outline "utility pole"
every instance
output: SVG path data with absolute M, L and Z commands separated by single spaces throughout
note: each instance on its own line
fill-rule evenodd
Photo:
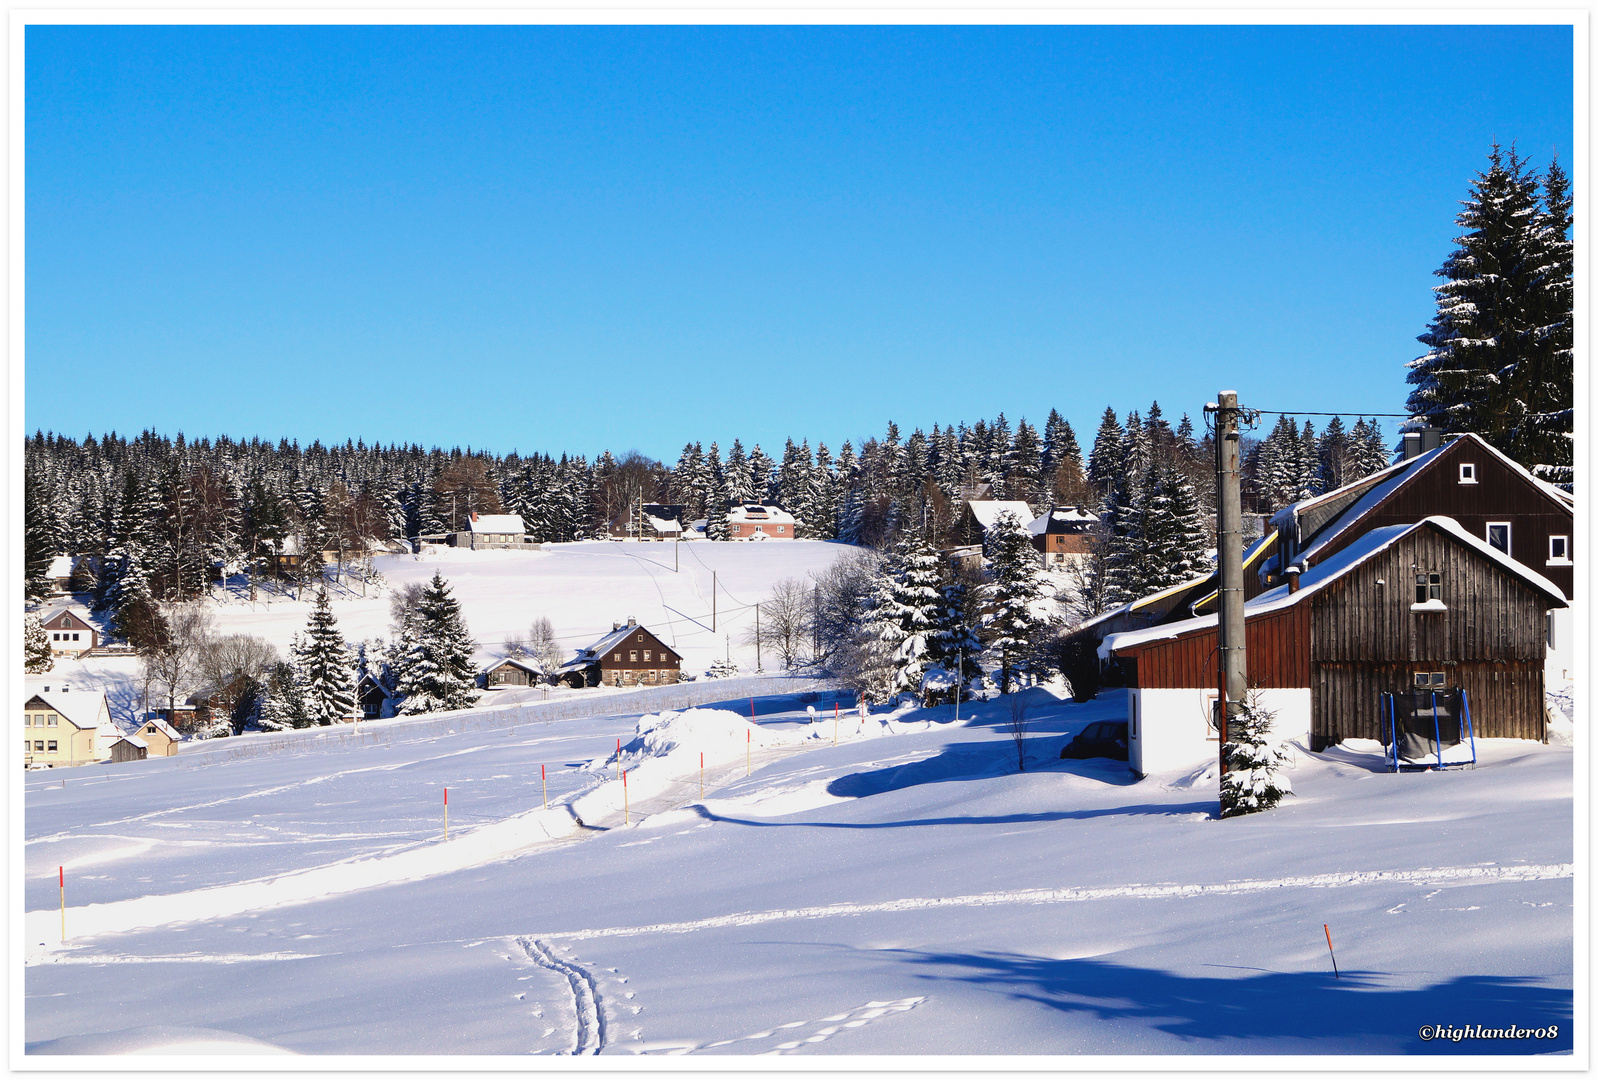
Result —
M 1247 689 L 1246 637 L 1242 569 L 1242 519 L 1240 485 L 1240 421 L 1245 418 L 1235 391 L 1220 392 L 1217 405 L 1205 408 L 1215 416 L 1217 538 L 1219 553 L 1219 740 L 1223 749 L 1228 737 L 1229 721 L 1241 711 Z M 1223 772 L 1227 770 L 1224 748 L 1219 762 Z
M 717 581 L 716 572 L 713 571 L 712 598 L 712 632 L 716 631 L 716 593 Z
M 756 622 L 756 635 L 755 639 L 757 654 L 757 666 L 756 673 L 759 674 L 763 673 L 763 667 L 761 659 L 760 612 L 760 606 L 758 602 L 755 606 Z

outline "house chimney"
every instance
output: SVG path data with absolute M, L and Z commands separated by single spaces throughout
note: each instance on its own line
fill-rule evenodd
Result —
M 1403 460 L 1409 460 L 1421 454 L 1421 433 L 1417 431 L 1403 432 L 1402 453 Z
M 478 514 L 476 511 L 472 511 L 470 515 L 472 521 L 475 522 L 478 520 Z
M 1300 578 L 1301 568 L 1295 564 L 1287 568 L 1285 572 L 1287 578 L 1288 590 L 1290 594 L 1299 591 L 1300 585 Z
M 629 617 L 628 622 L 628 627 L 635 627 L 638 625 L 635 617 Z
M 617 622 L 613 622 L 613 632 L 619 630 L 621 627 L 621 623 Z

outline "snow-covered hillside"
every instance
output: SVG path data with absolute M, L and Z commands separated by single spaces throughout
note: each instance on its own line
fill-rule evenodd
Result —
M 449 733 L 433 722 L 376 724 L 359 739 L 306 731 L 293 751 L 233 759 L 218 745 L 186 757 L 26 776 L 26 1037 L 31 1053 L 208 1052 L 393 1055 L 660 1054 L 1540 1054 L 1572 1049 L 1572 749 L 1511 741 L 1482 742 L 1474 771 L 1391 776 L 1371 746 L 1297 753 L 1292 798 L 1275 812 L 1219 822 L 1213 774 L 1131 777 L 1122 762 L 1060 760 L 1061 744 L 1085 724 L 1123 710 L 1118 691 L 1078 706 L 1034 688 L 1026 772 L 1018 773 L 1004 702 L 874 716 L 864 722 L 833 696 L 757 699 L 753 727 L 743 700 L 672 716 L 615 716 Z M 1426 1041 L 1421 1026 L 1453 1023 L 1538 1028 L 1548 1039 Z M 61 945 L 57 868 L 65 866 L 68 941 Z M 449 788 L 450 839 L 443 839 L 443 788 Z M 1330 928 L 1341 976 L 1334 976 L 1323 925 Z
M 761 543 L 666 543 L 598 541 L 548 546 L 542 551 L 484 550 L 429 547 L 421 555 L 379 556 L 372 562 L 381 582 L 361 590 L 360 582 L 329 584 L 330 603 L 347 642 L 390 637 L 389 596 L 394 589 L 441 573 L 451 586 L 484 665 L 504 655 L 507 639 L 526 636 L 533 620 L 547 616 L 568 656 L 611 630 L 613 623 L 635 617 L 682 656 L 684 672 L 701 672 L 728 652 L 749 672 L 756 668 L 756 651 L 742 640 L 755 621 L 755 607 L 781 579 L 807 580 L 856 548 L 832 542 L 799 540 Z M 303 631 L 313 605 L 310 592 L 296 600 L 290 591 L 259 590 L 252 604 L 237 580 L 233 589 L 214 588 L 209 603 L 219 633 L 258 634 L 285 654 L 292 636 Z M 52 676 L 85 688 L 107 691 L 114 718 L 130 721 L 138 661 L 131 658 L 99 658 L 59 663 Z

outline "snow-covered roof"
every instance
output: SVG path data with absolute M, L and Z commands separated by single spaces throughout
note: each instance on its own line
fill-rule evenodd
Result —
M 473 533 L 482 534 L 513 534 L 520 535 L 526 532 L 521 516 L 514 514 L 483 515 L 473 514 L 468 521 L 468 530 Z
M 1064 526 L 1087 525 L 1096 524 L 1100 516 L 1074 506 L 1054 507 L 1054 508 L 1032 520 L 1027 527 L 1029 532 L 1035 536 L 1042 535 L 1047 532 L 1051 523 Z
M 1025 523 L 1034 519 L 1034 512 L 1026 502 L 1015 500 L 972 500 L 967 503 L 974 517 L 984 530 L 992 527 L 1002 513 L 1009 512 L 1020 522 Z
M 793 524 L 796 519 L 789 513 L 777 506 L 752 503 L 732 506 L 727 512 L 728 523 L 752 522 L 785 524 Z
M 1508 468 L 1524 477 L 1565 507 L 1573 507 L 1573 502 L 1563 490 L 1538 479 L 1522 466 L 1474 433 L 1462 433 L 1440 446 L 1331 492 L 1291 504 L 1272 517 L 1272 525 L 1285 533 L 1289 524 L 1297 524 L 1292 533 L 1299 538 L 1299 547 L 1294 557 L 1299 564 L 1316 559 L 1320 551 L 1384 502 L 1400 488 L 1423 473 L 1427 467 L 1442 454 L 1464 443 L 1495 457 Z M 1358 499 L 1345 508 L 1337 509 L 1331 519 L 1311 528 L 1315 534 L 1312 542 L 1304 546 L 1301 528 L 1304 518 L 1319 508 L 1341 501 L 1347 502 L 1356 493 Z
M 59 678 L 40 678 L 30 677 L 25 680 L 25 701 L 38 697 L 50 708 L 81 730 L 107 726 L 110 721 L 103 692 L 98 691 L 67 689 Z
M 504 666 L 513 666 L 534 675 L 540 675 L 544 674 L 542 667 L 535 660 L 525 657 L 517 657 L 511 656 L 497 662 L 490 666 L 487 670 L 491 671 Z
M 1473 535 L 1451 517 L 1431 516 L 1418 523 L 1393 525 L 1371 530 L 1334 555 L 1302 572 L 1297 592 L 1286 583 L 1261 594 L 1245 603 L 1245 618 L 1272 613 L 1302 601 L 1338 579 L 1414 530 L 1424 527 L 1437 528 L 1494 562 L 1504 570 L 1556 601 L 1556 606 L 1565 606 L 1563 591 L 1549 580 Z M 1097 653 L 1101 659 L 1107 659 L 1117 651 L 1154 641 L 1171 639 L 1218 625 L 1218 613 L 1159 626 L 1108 635 L 1100 645 Z
M 58 555 L 52 559 L 44 576 L 50 578 L 65 578 L 70 576 L 74 567 L 74 557 L 70 555 Z
M 563 664 L 559 670 L 564 671 L 586 667 L 595 662 L 605 653 L 625 640 L 630 634 L 647 629 L 635 623 L 629 623 L 616 628 L 585 648 L 578 651 L 575 657 Z
M 81 606 L 73 603 L 58 603 L 40 612 L 40 619 L 47 624 L 64 614 L 70 614 L 79 619 L 83 626 L 87 628 L 92 627 L 89 611 Z
M 139 726 L 141 731 L 146 727 L 153 727 L 173 741 L 181 741 L 182 737 L 173 727 L 164 720 L 152 716 Z
M 148 743 L 144 740 L 136 736 L 130 735 L 122 735 L 119 741 L 126 742 L 138 748 L 148 749 Z

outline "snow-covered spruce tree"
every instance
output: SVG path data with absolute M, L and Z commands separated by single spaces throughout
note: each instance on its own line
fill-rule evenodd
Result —
M 32 674 L 49 672 L 54 664 L 48 633 L 45 629 L 41 618 L 36 612 L 25 615 L 24 626 L 24 662 L 25 672 Z
M 1537 223 L 1537 179 L 1511 147 L 1506 155 L 1495 142 L 1488 156 L 1489 168 L 1470 182 L 1471 192 L 1455 222 L 1466 231 L 1456 239 L 1457 246 L 1436 274 L 1446 281 L 1435 288 L 1436 312 L 1425 333 L 1417 338 L 1429 351 L 1409 363 L 1409 410 L 1430 425 L 1449 432 L 1474 431 L 1505 452 L 1509 449 L 1510 404 L 1519 401 L 1520 364 L 1536 351 L 1536 281 L 1540 264 Z
M 458 602 L 452 597 L 447 582 L 436 571 L 413 611 L 405 621 L 396 650 L 396 689 L 403 699 L 398 711 L 402 716 L 470 707 L 480 695 L 475 685 L 476 671 L 473 661 L 474 644 L 462 619 Z
M 1220 781 L 1220 817 L 1227 818 L 1274 808 L 1284 796 L 1292 793 L 1290 780 L 1284 773 L 1288 760 L 1288 752 L 1283 746 L 1270 740 L 1270 728 L 1274 715 L 1261 706 L 1257 693 L 1250 693 L 1244 700 L 1238 713 L 1227 722 L 1228 741 L 1223 746 L 1227 769 Z
M 258 697 L 254 721 L 263 730 L 274 731 L 305 726 L 310 722 L 307 717 L 302 685 L 291 664 L 285 661 L 275 664 L 268 673 L 262 690 Z
M 356 694 L 350 650 L 338 628 L 324 590 L 319 594 L 300 645 L 300 668 L 307 714 L 315 723 L 325 726 L 354 717 L 356 707 Z
M 1535 252 L 1533 285 L 1531 346 L 1526 357 L 1519 361 L 1508 384 L 1512 390 L 1508 404 L 1506 452 L 1542 478 L 1570 489 L 1573 482 L 1573 376 L 1572 203 L 1569 179 L 1557 160 L 1550 161 L 1543 183 L 1543 209 L 1536 217 L 1533 236 Z
M 961 700 L 968 699 L 964 688 L 980 677 L 982 646 L 974 627 L 981 617 L 977 607 L 978 597 L 974 596 L 966 578 L 956 571 L 941 589 L 936 629 L 930 643 L 929 654 L 936 663 L 961 681 Z
M 931 651 L 942 600 L 940 562 L 936 553 L 922 537 L 908 537 L 900 541 L 887 564 L 883 592 L 876 611 L 880 637 L 889 654 L 893 672 L 892 694 L 905 693 L 920 696 L 923 676 L 932 663 Z
M 1038 595 L 1038 558 L 1027 530 L 1013 513 L 1003 511 L 986 533 L 985 566 L 990 582 L 985 591 L 990 611 L 984 621 L 983 629 L 988 651 L 997 670 L 1001 693 L 1010 693 L 1024 669 L 1043 624 L 1029 607 Z

